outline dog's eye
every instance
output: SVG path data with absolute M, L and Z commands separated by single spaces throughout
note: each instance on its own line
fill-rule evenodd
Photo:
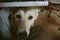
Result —
M 33 18 L 33 16 L 29 16 L 28 18 L 29 20 Z
M 16 15 L 16 16 L 19 20 L 21 17 L 21 15 Z

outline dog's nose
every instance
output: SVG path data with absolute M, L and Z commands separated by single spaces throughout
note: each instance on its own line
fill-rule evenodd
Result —
M 19 35 L 20 38 L 26 38 L 27 36 L 27 32 L 25 30 L 24 32 L 20 32 Z

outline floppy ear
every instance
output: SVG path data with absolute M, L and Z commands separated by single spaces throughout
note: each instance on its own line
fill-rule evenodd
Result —
M 34 10 L 35 14 L 35 19 L 37 19 L 38 15 L 38 13 L 41 11 L 38 9 L 36 9 Z

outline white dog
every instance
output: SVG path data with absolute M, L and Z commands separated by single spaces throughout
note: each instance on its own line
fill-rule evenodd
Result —
M 17 33 L 17 35 L 21 37 L 25 37 L 25 39 L 28 35 L 29 36 L 31 26 L 33 26 L 34 22 L 37 18 L 38 17 L 38 13 L 40 10 L 36 8 L 28 8 L 30 9 L 26 8 L 28 9 L 24 8 L 20 8 L 18 11 L 11 14 L 10 19 L 11 28 L 13 31 L 11 32 L 16 33 Z

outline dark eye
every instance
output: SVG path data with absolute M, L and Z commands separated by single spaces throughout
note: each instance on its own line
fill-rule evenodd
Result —
M 29 16 L 28 18 L 29 20 L 33 18 L 33 16 Z
M 21 17 L 21 15 L 16 15 L 16 16 L 19 20 Z

